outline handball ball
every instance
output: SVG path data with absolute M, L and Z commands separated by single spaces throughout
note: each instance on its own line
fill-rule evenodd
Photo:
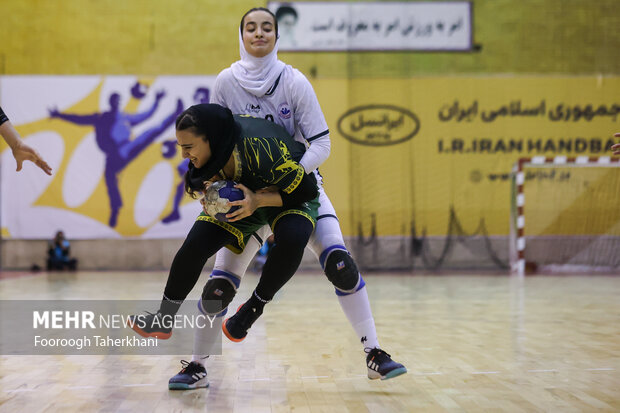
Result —
M 204 198 L 204 206 L 207 213 L 220 221 L 227 222 L 228 220 L 225 215 L 239 209 L 239 206 L 228 207 L 227 202 L 244 199 L 244 195 L 243 191 L 234 187 L 235 182 L 226 180 L 221 180 L 214 183 L 206 190 Z

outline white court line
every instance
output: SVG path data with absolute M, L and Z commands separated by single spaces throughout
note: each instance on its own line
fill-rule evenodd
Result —
M 103 387 L 140 387 L 153 386 L 156 384 L 127 384 L 123 385 L 108 385 Z M 435 371 L 437 372 L 415 372 L 414 375 L 419 376 L 444 375 L 443 372 Z M 592 368 L 582 369 L 585 371 L 615 371 L 615 368 L 607 367 L 602 367 L 600 368 Z M 368 377 L 365 375 L 353 375 L 349 377 L 334 378 L 334 380 L 354 380 L 358 378 L 363 378 Z M 503 371 L 476 371 L 469 373 L 473 375 L 486 374 L 501 374 Z M 530 373 L 549 372 L 560 372 L 556 369 L 534 369 L 526 371 Z M 5 393 L 31 392 L 38 389 L 13 389 L 11 390 L 5 390 Z M 103 386 L 69 386 L 65 389 L 75 390 L 73 389 L 86 389 L 102 387 Z M 238 381 L 271 381 L 271 378 L 255 378 L 253 379 L 241 379 Z M 307 379 L 328 378 L 333 376 L 303 376 L 299 378 L 303 380 Z
M 348 377 L 344 377 L 334 378 L 334 380 L 357 380 L 360 378 L 367 378 L 367 375 L 355 375 Z
M 271 378 L 255 378 L 251 379 L 239 379 L 240 382 L 259 381 L 271 381 Z
M 351 377 L 347 377 L 335 378 L 333 379 L 335 380 L 352 380 L 360 378 L 365 378 L 368 376 L 364 375 L 355 375 Z M 270 381 L 273 379 L 269 378 L 255 378 L 251 379 L 242 379 L 238 380 L 241 382 L 260 381 Z M 302 377 L 298 377 L 302 380 L 306 380 L 322 378 L 333 378 L 332 376 L 300 376 Z

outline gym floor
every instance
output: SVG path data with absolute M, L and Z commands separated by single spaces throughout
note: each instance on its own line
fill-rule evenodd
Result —
M 34 356 L 0 355 L 0 412 L 191 412 L 344 412 L 507 411 L 524 412 L 587 411 L 620 411 L 620 277 L 586 275 L 513 277 L 506 275 L 425 275 L 398 273 L 372 273 L 364 275 L 382 348 L 409 369 L 408 374 L 386 381 L 370 381 L 366 376 L 365 353 L 339 306 L 331 284 L 318 272 L 299 272 L 275 298 L 241 344 L 223 340 L 223 356 L 213 356 L 206 362 L 211 387 L 187 391 L 168 391 L 167 380 L 181 369 L 180 356 L 116 356 L 108 355 Z M 4 273 L 0 277 L 0 299 L 5 300 L 160 300 L 168 273 L 162 272 Z M 248 273 L 231 307 L 235 309 L 249 296 L 257 281 L 257 275 Z M 197 299 L 208 274 L 204 273 L 189 298 Z

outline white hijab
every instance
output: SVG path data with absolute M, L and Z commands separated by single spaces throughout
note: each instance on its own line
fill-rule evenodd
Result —
M 273 49 L 270 53 L 263 57 L 258 58 L 253 56 L 246 51 L 241 33 L 239 33 L 240 60 L 231 65 L 232 73 L 234 77 L 246 91 L 258 97 L 262 97 L 268 92 L 282 72 L 285 67 L 285 63 L 277 59 L 278 44 L 277 39 Z

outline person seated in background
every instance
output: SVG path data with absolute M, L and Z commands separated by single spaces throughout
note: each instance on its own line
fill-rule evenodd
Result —
M 66 239 L 63 231 L 58 231 L 55 236 L 54 239 L 49 242 L 48 252 L 47 269 L 48 271 L 57 270 L 76 270 L 77 266 L 77 259 L 70 257 L 70 242 Z

